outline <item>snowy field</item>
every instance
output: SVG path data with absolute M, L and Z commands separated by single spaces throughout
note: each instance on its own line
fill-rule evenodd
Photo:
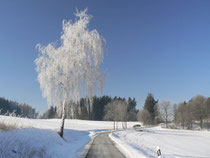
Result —
M 7 131 L 0 131 L 0 158 L 18 158 L 22 157 L 29 158 L 70 158 L 83 157 L 86 145 L 89 143 L 96 133 L 113 129 L 113 122 L 99 121 L 71 120 L 66 120 L 65 125 L 65 130 L 64 135 L 65 141 L 59 137 L 59 135 L 55 132 L 59 129 L 61 120 L 57 119 L 28 119 L 5 116 L 0 116 L 0 122 L 2 122 L 19 127 L 19 129 Z M 164 129 L 160 127 L 155 127 L 151 128 L 144 128 L 143 131 L 136 131 L 131 128 L 125 131 L 120 131 L 109 135 L 114 140 L 121 151 L 129 158 L 157 158 L 156 147 L 159 146 L 162 153 L 162 158 L 210 158 L 210 131 L 198 131 L 178 130 Z M 131 127 L 137 122 L 129 122 L 127 127 Z M 118 127 L 122 127 L 120 123 Z
M 84 153 L 85 146 L 89 143 L 96 133 L 113 129 L 113 122 L 103 121 L 96 121 L 74 120 L 65 120 L 65 128 L 64 135 L 65 141 L 55 132 L 59 129 L 61 121 L 60 119 L 28 119 L 20 118 L 5 116 L 0 116 L 0 123 L 2 122 L 9 125 L 14 125 L 20 128 L 15 130 L 5 131 L 0 131 L 0 158 L 70 158 L 83 157 Z M 128 123 L 128 127 L 132 127 L 135 122 Z
M 146 128 L 141 131 L 136 131 L 131 129 L 129 130 L 117 132 L 109 135 L 117 144 L 118 148 L 129 158 L 144 158 L 142 157 L 151 158 L 157 158 L 156 148 L 159 146 L 161 150 L 162 154 L 162 158 L 210 158 L 210 131 L 198 131 L 180 130 L 164 129 L 160 127 L 155 127 L 151 128 Z

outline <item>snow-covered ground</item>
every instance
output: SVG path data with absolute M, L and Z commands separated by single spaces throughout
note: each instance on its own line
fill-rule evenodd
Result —
M 85 146 L 89 143 L 96 133 L 108 130 L 112 130 L 113 126 L 113 122 L 99 121 L 71 120 L 66 120 L 65 125 L 64 140 L 60 138 L 56 132 L 60 126 L 60 119 L 28 119 L 4 116 L 0 116 L 0 122 L 5 122 L 3 123 L 14 125 L 21 128 L 16 130 L 4 131 L 0 131 L 0 158 L 9 158 L 7 157 L 16 158 L 24 157 L 31 158 L 69 158 L 82 157 Z M 136 131 L 131 128 L 125 131 L 120 131 L 110 135 L 111 138 L 117 143 L 119 148 L 127 157 L 134 158 L 157 158 L 156 147 L 159 146 L 162 153 L 162 158 L 210 158 L 210 131 L 198 131 L 180 130 L 164 129 L 160 127 L 154 127 L 152 128 L 146 128 L 142 131 Z M 127 127 L 131 127 L 137 122 L 129 122 Z M 120 123 L 118 127 L 122 127 Z
M 116 132 L 110 135 L 111 139 L 112 139 L 116 142 L 118 147 L 127 157 L 134 158 L 141 158 L 145 157 L 148 158 L 157 158 L 156 148 L 159 146 L 161 150 L 162 154 L 162 158 L 210 158 L 210 131 L 200 131 L 180 130 L 164 129 L 160 127 L 154 127 L 152 128 L 146 128 L 141 131 L 136 131 L 132 129 L 129 130 Z
M 103 121 L 96 121 L 74 120 L 65 120 L 65 126 L 64 137 L 65 141 L 59 137 L 59 135 L 55 132 L 59 129 L 61 121 L 60 119 L 28 119 L 20 118 L 5 116 L 0 116 L 0 122 L 11 125 L 14 125 L 21 128 L 15 130 L 5 131 L 0 131 L 0 158 L 47 158 L 73 158 L 80 157 L 84 154 L 84 150 L 85 146 L 89 143 L 96 133 L 108 130 L 112 130 L 113 126 L 113 122 Z M 128 127 L 132 127 L 135 122 L 128 123 Z

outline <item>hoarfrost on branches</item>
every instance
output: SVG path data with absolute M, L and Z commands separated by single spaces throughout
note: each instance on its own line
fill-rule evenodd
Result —
M 60 44 L 58 47 L 56 43 L 51 43 L 46 46 L 39 44 L 37 46 L 39 53 L 39 57 L 35 61 L 36 65 L 36 69 L 38 73 L 38 79 L 43 96 L 48 102 L 48 106 L 55 105 L 61 110 L 63 108 L 62 103 L 64 107 L 68 103 L 78 103 L 81 97 L 81 96 L 85 96 L 89 102 L 88 107 L 90 112 L 92 109 L 92 98 L 95 94 L 97 89 L 102 90 L 103 86 L 103 75 L 100 71 L 100 64 L 103 62 L 104 52 L 103 50 L 105 41 L 102 36 L 100 36 L 97 30 L 88 30 L 88 25 L 92 17 L 87 14 L 87 8 L 83 11 L 79 12 L 77 11 L 75 15 L 76 17 L 75 21 L 69 21 L 63 20 L 63 31 L 60 38 Z

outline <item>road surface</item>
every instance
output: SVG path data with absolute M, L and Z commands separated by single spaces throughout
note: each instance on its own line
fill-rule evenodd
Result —
M 110 138 L 108 136 L 109 133 L 102 133 L 104 134 L 99 134 L 99 135 L 95 137 L 86 157 L 84 158 L 125 158 L 114 145 L 114 144 Z

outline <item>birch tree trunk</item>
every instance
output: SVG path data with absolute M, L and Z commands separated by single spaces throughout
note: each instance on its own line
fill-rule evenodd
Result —
M 113 130 L 115 130 L 115 121 L 113 121 Z
M 62 117 L 61 126 L 59 132 L 58 132 L 61 137 L 63 138 L 64 125 L 65 121 L 66 107 L 66 101 L 67 93 L 64 99 L 63 104 Z

